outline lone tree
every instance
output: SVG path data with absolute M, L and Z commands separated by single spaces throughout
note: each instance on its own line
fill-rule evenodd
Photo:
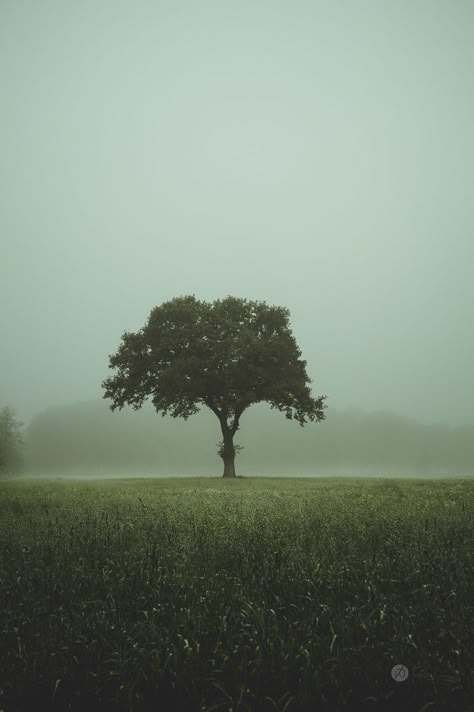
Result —
M 145 326 L 135 333 L 124 332 L 117 352 L 109 357 L 109 368 L 115 369 L 116 374 L 103 381 L 104 397 L 112 400 L 111 410 L 122 409 L 126 403 L 138 411 L 149 397 L 157 412 L 186 419 L 199 411 L 202 404 L 206 406 L 218 417 L 223 437 L 218 451 L 224 462 L 224 477 L 235 477 L 235 452 L 241 448 L 232 442 L 243 412 L 253 404 L 264 401 L 286 414 L 287 419 L 296 419 L 302 427 L 307 421 L 324 420 L 325 397 L 311 398 L 306 367 L 289 325 L 289 309 L 229 296 L 212 304 L 188 295 L 171 300 L 152 310 Z

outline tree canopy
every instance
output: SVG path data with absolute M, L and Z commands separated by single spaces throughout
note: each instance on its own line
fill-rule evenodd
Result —
M 228 474 L 232 474 L 235 451 L 232 439 L 238 428 L 241 415 L 252 404 L 264 401 L 285 414 L 287 419 L 296 419 L 302 427 L 308 421 L 324 420 L 325 396 L 312 398 L 305 364 L 290 328 L 288 309 L 231 296 L 209 303 L 189 295 L 173 299 L 152 310 L 144 327 L 136 332 L 124 332 L 117 352 L 109 357 L 109 366 L 116 374 L 103 381 L 104 397 L 112 400 L 111 409 L 122 408 L 127 404 L 138 410 L 147 398 L 151 400 L 157 412 L 186 419 L 205 405 L 218 417 L 224 438 L 221 454 Z

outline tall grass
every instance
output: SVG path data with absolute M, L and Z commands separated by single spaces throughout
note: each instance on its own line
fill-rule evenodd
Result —
M 149 712 L 162 710 L 290 712 L 324 710 L 448 710 L 466 712 L 474 710 L 474 485 L 468 481 L 414 483 L 405 481 L 278 481 L 245 479 L 232 482 L 216 480 L 145 481 L 91 484 L 5 483 L 0 487 L 0 708 L 7 712 L 46 710 Z M 406 664 L 410 677 L 402 684 L 391 679 L 392 666 Z

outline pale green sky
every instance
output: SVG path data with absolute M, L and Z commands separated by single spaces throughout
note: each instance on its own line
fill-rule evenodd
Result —
M 474 205 L 474 3 L 465 1 L 239 2 L 107 2 L 100 0 L 0 0 L 0 279 L 1 301 L 0 406 L 10 402 L 25 420 L 47 405 L 102 396 L 100 382 L 107 374 L 108 354 L 117 348 L 123 330 L 141 328 L 153 306 L 183 293 L 210 300 L 230 294 L 287 306 L 317 394 L 328 394 L 328 406 L 392 410 L 427 422 L 474 423 Z

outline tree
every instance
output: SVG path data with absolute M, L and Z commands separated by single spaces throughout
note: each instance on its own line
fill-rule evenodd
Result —
M 23 439 L 21 430 L 22 424 L 17 420 L 15 410 L 9 406 L 5 406 L 0 412 L 0 472 L 4 473 L 18 470 L 22 462 L 22 457 Z
M 296 419 L 302 427 L 308 421 L 324 420 L 325 397 L 311 398 L 306 367 L 289 325 L 289 309 L 229 296 L 212 304 L 188 295 L 173 299 L 152 310 L 145 326 L 135 333 L 124 332 L 117 352 L 109 357 L 109 368 L 114 369 L 116 374 L 103 381 L 104 397 L 112 400 L 111 410 L 122 409 L 126 403 L 138 411 L 149 397 L 157 412 L 186 419 L 199 411 L 202 404 L 207 407 L 218 417 L 223 438 L 218 451 L 224 462 L 224 477 L 235 477 L 235 446 L 233 440 L 243 412 L 253 404 L 264 401 L 286 414 L 286 419 Z

